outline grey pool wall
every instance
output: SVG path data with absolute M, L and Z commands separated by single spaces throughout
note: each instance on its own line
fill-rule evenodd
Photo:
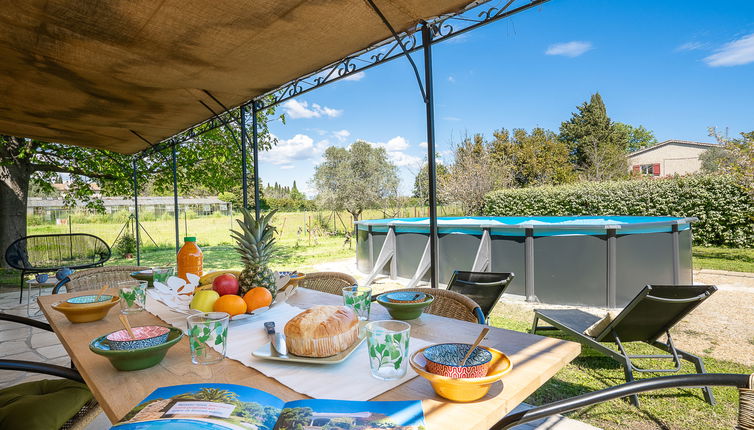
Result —
M 523 296 L 528 300 L 551 304 L 578 305 L 615 308 L 624 306 L 647 284 L 692 284 L 691 225 L 697 219 L 660 217 L 662 220 L 630 224 L 580 225 L 487 225 L 481 218 L 478 225 L 453 225 L 451 220 L 441 220 L 438 230 L 439 282 L 447 284 L 454 270 L 472 270 L 483 243 L 490 262 L 483 270 L 495 272 L 513 272 L 516 276 L 506 292 Z M 395 256 L 376 272 L 410 279 L 415 275 L 427 243 L 429 233 L 396 222 L 359 221 L 356 245 L 358 270 L 371 273 L 390 231 L 394 235 Z M 428 282 L 428 272 L 420 278 Z

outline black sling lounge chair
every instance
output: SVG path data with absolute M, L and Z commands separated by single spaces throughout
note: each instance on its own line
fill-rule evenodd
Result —
M 487 321 L 491 312 L 494 307 L 498 302 L 500 298 L 515 276 L 513 273 L 483 272 L 459 271 L 454 271 L 447 289 L 464 295 L 478 303 Z
M 703 362 L 699 357 L 675 348 L 669 330 L 713 293 L 718 289 L 714 286 L 708 285 L 674 286 L 652 286 L 648 285 L 603 329 L 592 336 L 583 333 L 602 318 L 583 311 L 572 309 L 536 309 L 531 332 L 534 333 L 538 330 L 561 330 L 575 337 L 580 343 L 616 360 L 623 365 L 627 382 L 634 381 L 633 372 L 678 372 L 681 367 L 681 358 L 695 364 L 697 373 L 706 373 Z M 671 355 L 628 355 L 622 343 L 636 341 L 644 342 L 666 352 Z M 636 366 L 631 360 L 641 358 L 665 358 L 673 360 L 675 367 L 662 369 L 645 369 Z M 705 400 L 711 404 L 716 403 L 709 387 L 702 387 Z M 632 394 L 629 399 L 633 405 L 638 406 L 638 397 Z M 617 346 L 618 350 L 606 346 L 600 342 L 614 342 Z M 537 327 L 540 319 L 552 326 Z M 667 341 L 662 343 L 658 340 L 664 333 L 667 337 Z

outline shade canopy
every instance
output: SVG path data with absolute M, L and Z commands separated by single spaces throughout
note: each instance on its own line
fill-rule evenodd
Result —
M 216 0 L 209 1 L 149 0 L 108 1 L 104 0 L 30 0 L 4 3 L 0 10 L 0 133 L 49 141 L 110 150 L 130 155 L 158 142 L 214 116 L 200 101 L 220 111 L 220 106 L 205 92 L 209 92 L 227 107 L 237 106 L 345 57 L 392 37 L 388 29 L 365 0 Z M 398 33 L 413 30 L 420 21 L 461 10 L 475 2 L 468 0 L 373 0 Z

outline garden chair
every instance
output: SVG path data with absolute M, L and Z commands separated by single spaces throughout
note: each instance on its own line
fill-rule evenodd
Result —
M 491 312 L 508 286 L 515 276 L 513 273 L 490 272 L 454 271 L 452 276 L 448 284 L 448 290 L 462 294 L 474 300 L 481 308 L 486 321 L 488 319 Z
M 475 301 L 464 295 L 451 291 L 435 288 L 410 288 L 406 289 L 393 290 L 401 292 L 419 292 L 429 294 L 434 297 L 434 301 L 425 309 L 425 313 L 466 321 L 482 324 L 486 324 L 486 319 L 480 307 Z M 373 295 L 372 301 L 376 301 L 377 295 Z
M 491 430 L 503 430 L 531 422 L 603 402 L 628 396 L 635 396 L 639 393 L 661 389 L 706 386 L 724 386 L 737 387 L 739 391 L 739 401 L 738 430 L 754 430 L 754 375 L 732 374 L 687 374 L 658 377 L 634 381 L 602 390 L 573 397 L 508 415 L 491 427 Z
M 108 284 L 112 287 L 116 287 L 117 283 L 125 281 L 136 281 L 130 275 L 134 272 L 149 269 L 148 267 L 136 266 L 107 266 L 75 272 L 65 279 L 59 282 L 53 289 L 52 294 L 58 294 L 61 288 L 65 288 L 67 292 L 75 292 L 101 289 L 103 285 Z
M 342 289 L 346 287 L 357 285 L 357 282 L 355 278 L 345 273 L 337 272 L 316 272 L 307 274 L 299 283 L 299 286 L 305 288 L 342 296 Z
M 45 374 L 65 379 L 47 379 L 24 383 L 0 389 L 0 428 L 7 429 L 45 430 L 50 429 L 85 429 L 102 411 L 78 372 L 74 369 L 45 363 L 19 360 L 0 359 L 0 369 Z M 0 313 L 0 320 L 23 324 L 47 331 L 52 331 L 50 324 L 23 317 Z
M 676 348 L 670 334 L 671 328 L 718 289 L 714 286 L 708 285 L 674 286 L 662 285 L 648 285 L 618 314 L 613 319 L 609 316 L 604 318 L 576 309 L 536 309 L 531 332 L 534 333 L 538 330 L 561 330 L 571 336 L 584 345 L 621 363 L 624 369 L 627 382 L 634 381 L 633 372 L 678 372 L 681 367 L 681 358 L 695 364 L 697 373 L 702 374 L 706 372 L 703 362 L 699 357 Z M 623 342 L 643 342 L 669 353 L 671 355 L 629 355 L 624 348 Z M 658 359 L 672 359 L 675 365 L 673 368 L 647 369 L 636 366 L 632 360 L 645 358 Z M 711 404 L 715 403 L 711 390 L 706 386 L 702 388 L 705 400 Z M 617 346 L 618 350 L 606 346 L 601 342 L 614 342 Z M 631 395 L 630 400 L 633 405 L 638 406 L 638 396 Z M 552 326 L 538 327 L 539 319 L 546 321 Z M 667 338 L 666 343 L 657 340 L 664 334 Z
M 53 273 L 61 268 L 80 269 L 101 266 L 111 257 L 111 251 L 108 245 L 99 237 L 82 233 L 66 234 L 34 235 L 23 237 L 14 241 L 5 251 L 5 261 L 10 267 L 21 271 L 19 304 L 22 300 L 24 283 L 26 274 L 45 273 Z

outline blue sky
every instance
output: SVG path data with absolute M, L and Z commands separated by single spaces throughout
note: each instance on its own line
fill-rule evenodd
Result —
M 612 120 L 648 127 L 659 140 L 678 139 L 710 142 L 706 127 L 715 126 L 733 136 L 754 129 L 754 0 L 730 0 L 722 2 L 668 0 L 664 1 L 554 0 L 541 6 L 433 46 L 437 149 L 448 163 L 452 146 L 466 134 L 482 133 L 489 137 L 494 129 L 544 127 L 555 131 L 593 92 L 601 92 Z M 329 84 L 280 106 L 287 115 L 287 123 L 273 122 L 270 129 L 279 140 L 278 146 L 260 156 L 260 175 L 265 183 L 297 184 L 301 190 L 313 195 L 309 182 L 326 146 L 346 146 L 359 138 L 385 147 L 399 169 L 403 192 L 408 194 L 426 151 L 425 111 L 412 70 L 404 58 L 370 69 L 353 79 Z M 414 58 L 421 69 L 420 52 Z

